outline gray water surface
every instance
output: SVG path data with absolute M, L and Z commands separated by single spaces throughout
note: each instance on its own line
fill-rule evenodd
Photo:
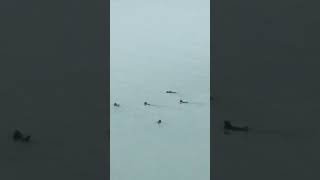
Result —
M 210 78 L 210 15 L 210 0 L 189 1 L 175 0 L 168 1 L 160 0 L 138 0 L 134 1 L 126 0 L 111 0 L 111 71 L 110 75 L 111 79 L 111 103 L 120 103 L 120 108 L 111 106 L 111 140 L 110 144 L 111 170 L 111 180 L 196 180 L 207 180 L 210 176 Z M 179 104 L 179 98 L 191 102 L 188 104 Z M 165 94 L 167 90 L 177 91 L 177 94 Z M 149 107 L 143 105 L 144 100 L 154 105 Z M 164 122 L 159 127 L 156 122 L 160 119 Z

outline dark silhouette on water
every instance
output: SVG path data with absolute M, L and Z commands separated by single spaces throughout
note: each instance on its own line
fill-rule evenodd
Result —
M 247 131 L 249 130 L 248 126 L 241 127 L 233 126 L 230 121 L 224 121 L 224 130 L 237 131 L 249 132 Z
M 120 107 L 120 104 L 114 103 L 115 108 L 116 107 Z
M 176 93 L 178 92 L 170 91 L 166 91 L 166 93 Z
M 19 130 L 15 130 L 13 136 L 13 140 L 16 141 L 21 140 L 23 136 L 21 132 Z
M 29 142 L 31 137 L 29 134 L 28 136 L 27 136 L 21 140 L 24 142 Z
M 158 120 L 157 123 L 158 124 L 160 125 L 162 122 L 161 120 Z
M 24 136 L 19 130 L 15 130 L 13 135 L 13 139 L 16 143 L 16 141 L 29 142 L 31 137 L 30 135 Z
M 144 106 L 149 106 L 152 105 L 146 102 L 144 102 Z
M 190 103 L 186 101 L 184 101 L 180 99 L 179 103 L 180 101 L 180 104 L 185 103 Z

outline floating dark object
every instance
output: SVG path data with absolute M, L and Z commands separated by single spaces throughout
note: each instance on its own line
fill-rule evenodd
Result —
M 120 104 L 114 103 L 115 108 L 116 107 L 120 107 Z
M 157 123 L 160 124 L 163 122 L 160 120 L 158 120 Z
M 225 130 L 236 131 L 241 131 L 248 132 L 249 129 L 248 126 L 241 127 L 233 126 L 230 121 L 224 121 L 224 128 Z
M 27 136 L 21 140 L 24 142 L 29 142 L 31 137 L 29 134 L 28 136 Z
M 166 91 L 166 93 L 176 93 L 178 92 L 170 91 Z
M 16 141 L 29 142 L 31 137 L 30 135 L 26 136 L 23 135 L 19 130 L 15 130 L 13 135 L 13 139 L 16 143 Z
M 144 106 L 150 106 L 150 104 L 146 102 L 144 102 Z
M 13 140 L 16 141 L 21 140 L 23 137 L 22 133 L 18 130 L 15 130 L 13 136 Z
M 185 103 L 189 103 L 186 101 L 184 101 L 180 99 L 179 103 L 180 101 L 180 104 Z

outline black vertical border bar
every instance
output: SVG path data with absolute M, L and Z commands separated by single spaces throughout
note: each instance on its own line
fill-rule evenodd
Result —
M 1 151 L 0 157 L 3 169 L 0 174 L 0 179 L 17 179 L 22 176 L 26 179 L 38 180 L 47 179 L 77 179 L 75 178 L 105 180 L 110 179 L 110 147 L 109 138 L 110 114 L 109 110 L 110 92 L 110 45 L 110 7 L 109 0 L 59 0 L 46 2 L 37 0 L 25 1 L 21 0 L 15 1 L 5 0 L 0 2 L 0 78 L 1 86 L 0 90 L 2 111 L 0 115 L 0 124 L 3 135 L 11 136 L 11 132 L 16 126 L 32 133 L 32 140 L 35 139 L 35 149 L 50 144 L 47 154 L 43 152 L 30 161 L 25 162 L 25 158 L 10 158 L 15 151 Z M 79 132 L 89 136 L 93 133 L 94 139 L 75 143 L 71 142 L 72 137 L 76 137 Z M 66 133 L 65 140 L 56 139 L 55 134 L 60 135 Z M 96 167 L 87 174 L 84 169 L 91 165 Z M 61 152 L 58 157 L 51 157 L 58 148 Z M 86 141 L 92 145 L 97 145 L 92 152 Z M 86 157 L 90 162 L 82 162 L 80 157 Z M 88 107 L 94 109 L 93 113 L 86 112 Z M 90 98 L 92 92 L 100 94 Z M 69 117 L 64 122 L 59 121 L 65 117 Z M 6 148 L 15 148 L 8 143 Z M 68 151 L 62 151 L 65 146 Z M 84 123 L 90 127 L 83 127 Z M 30 102 L 25 102 L 28 97 Z M 87 85 L 90 89 L 84 89 Z M 89 85 L 93 85 L 91 90 Z M 68 171 L 64 171 L 66 166 Z M 13 154 L 14 157 L 20 157 Z M 95 177 L 87 177 L 91 175 Z
M 108 132 L 108 138 L 107 143 L 108 149 L 107 147 L 108 152 L 107 153 L 108 157 L 107 157 L 109 162 L 106 163 L 108 163 L 107 174 L 108 179 L 110 179 L 110 0 L 101 0 L 107 5 L 103 6 L 106 7 L 106 30 L 106 50 L 107 54 L 106 63 L 106 69 L 107 73 L 106 78 L 107 78 L 106 82 L 107 86 L 106 89 L 108 90 L 106 100 L 107 106 L 106 110 L 107 118 L 106 117 Z

